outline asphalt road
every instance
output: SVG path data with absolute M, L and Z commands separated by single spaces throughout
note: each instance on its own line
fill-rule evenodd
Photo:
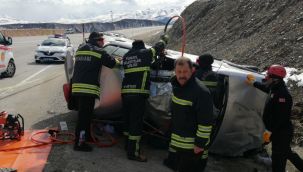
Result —
M 5 110 L 12 114 L 21 114 L 25 119 L 25 128 L 27 129 L 32 128 L 33 124 L 57 115 L 68 112 L 62 92 L 62 86 L 65 81 L 64 64 L 36 64 L 34 61 L 34 56 L 37 45 L 41 43 L 48 36 L 31 36 L 27 37 L 17 37 L 13 38 L 13 46 L 12 46 L 17 69 L 14 77 L 10 78 L 0 78 L 0 109 L 1 111 Z M 147 28 L 129 29 L 116 31 L 130 37 L 133 37 L 137 35 L 156 33 L 164 28 L 162 27 L 155 27 L 151 28 Z M 76 49 L 83 39 L 82 34 L 71 34 L 69 36 L 74 47 Z M 88 37 L 87 33 L 84 37 Z

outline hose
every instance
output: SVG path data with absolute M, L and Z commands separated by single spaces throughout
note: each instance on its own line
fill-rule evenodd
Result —
M 181 49 L 182 55 L 183 57 L 184 54 L 186 42 L 186 30 L 185 19 L 181 16 L 177 15 L 172 17 L 171 17 L 166 24 L 164 30 L 164 34 L 166 34 L 167 30 L 167 28 L 172 19 L 177 18 L 181 19 L 182 25 L 182 45 Z

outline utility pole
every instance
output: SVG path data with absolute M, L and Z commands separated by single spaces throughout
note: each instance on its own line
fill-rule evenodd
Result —
M 111 22 L 113 26 L 114 29 L 112 30 L 115 30 L 115 27 L 113 21 L 113 11 L 111 9 L 110 13 L 111 17 Z

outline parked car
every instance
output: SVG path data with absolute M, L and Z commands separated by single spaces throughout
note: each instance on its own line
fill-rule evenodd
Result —
M 0 76 L 3 77 L 13 77 L 15 73 L 16 69 L 15 61 L 12 50 L 11 46 L 12 44 L 12 38 L 10 37 L 5 37 L 0 31 Z
M 216 59 L 213 65 L 213 69 L 219 76 L 219 83 L 224 86 L 220 89 L 222 102 L 220 111 L 216 117 L 216 125 L 214 131 L 214 136 L 211 144 L 210 152 L 230 156 L 238 156 L 242 155 L 247 151 L 258 148 L 262 145 L 262 134 L 264 130 L 264 125 L 262 121 L 262 117 L 263 107 L 266 97 L 264 93 L 254 88 L 245 85 L 246 76 L 250 73 L 255 75 L 259 82 L 265 77 L 256 71 L 254 67 L 235 64 L 228 61 Z M 153 64 L 151 74 L 151 88 L 150 95 L 146 109 L 145 118 L 145 125 L 153 130 L 153 135 L 158 135 L 163 138 L 168 137 L 169 124 L 171 119 L 170 106 L 172 91 L 172 87 L 170 83 L 170 79 L 174 74 L 173 70 L 174 66 L 174 60 L 181 56 L 181 52 L 166 50 L 166 58 L 162 58 Z M 123 78 L 123 71 L 122 67 L 112 70 L 103 66 L 100 78 L 101 91 L 100 96 L 100 101 L 95 107 L 95 114 L 97 118 L 109 120 L 110 119 L 115 120 L 123 115 L 118 112 L 122 109 L 121 100 L 121 82 Z M 115 57 L 120 58 L 132 47 L 132 40 L 122 39 L 110 42 L 104 46 L 104 50 Z M 69 62 L 65 70 L 68 82 L 72 76 L 73 62 Z M 190 54 L 184 54 L 184 56 L 190 58 L 194 63 L 199 56 Z
M 64 33 L 67 34 L 71 34 L 75 33 L 75 30 L 73 28 L 69 28 L 65 30 Z
M 67 57 L 73 57 L 75 51 L 73 46 L 71 43 L 69 38 L 65 36 L 57 35 L 52 35 L 54 36 L 50 36 L 40 44 L 38 46 L 36 49 L 35 57 L 35 61 L 36 63 L 47 62 L 63 62 L 65 61 Z

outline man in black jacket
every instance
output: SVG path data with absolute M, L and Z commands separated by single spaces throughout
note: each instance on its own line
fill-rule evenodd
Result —
M 215 106 L 217 110 L 221 109 L 222 103 L 222 101 L 220 97 L 220 88 L 221 90 L 218 80 L 219 80 L 219 76 L 212 70 L 212 65 L 214 61 L 214 59 L 212 55 L 210 54 L 204 54 L 200 56 L 199 57 L 197 61 L 199 66 L 195 73 L 195 77 L 197 77 L 209 90 L 213 99 L 214 105 Z
M 90 138 L 90 128 L 91 118 L 94 108 L 96 98 L 99 98 L 100 94 L 99 78 L 102 65 L 112 68 L 114 67 L 116 63 L 115 59 L 110 56 L 104 51 L 100 48 L 104 46 L 104 40 L 103 35 L 96 32 L 92 32 L 87 43 L 80 45 L 76 53 L 74 71 L 72 81 L 72 96 L 76 97 L 78 112 L 78 120 L 75 133 L 76 140 L 75 141 L 74 150 L 79 151 L 92 151 L 92 147 L 86 143 Z
M 177 161 L 177 172 L 201 172 L 205 169 L 208 157 L 207 145 L 209 144 L 213 121 L 213 102 L 209 91 L 198 79 L 193 76 L 193 66 L 191 61 L 187 58 L 181 57 L 175 61 L 175 72 L 176 76 L 172 79 L 173 92 L 172 99 L 172 130 L 170 146 L 176 151 Z
M 290 145 L 293 135 L 293 126 L 290 119 L 292 106 L 293 104 L 292 98 L 283 79 L 286 75 L 286 71 L 284 67 L 279 65 L 273 65 L 269 67 L 264 83 L 256 82 L 254 76 L 248 75 L 246 82 L 247 83 L 269 94 L 268 95 L 264 109 L 263 116 L 263 121 L 267 130 L 267 133 L 271 136 L 269 137 L 272 142 L 272 172 L 285 172 L 286 165 L 287 159 L 291 161 L 295 166 L 298 170 L 303 171 L 303 161 L 296 153 L 292 152 Z
M 143 118 L 145 107 L 146 100 L 149 96 L 150 86 L 150 67 L 153 61 L 162 53 L 167 42 L 167 36 L 164 36 L 155 46 L 149 49 L 146 49 L 143 40 L 135 40 L 132 44 L 132 49 L 124 55 L 123 59 L 124 75 L 121 92 L 122 94 L 123 109 L 125 118 L 125 130 L 124 134 L 127 136 L 126 145 L 128 159 L 137 161 L 142 162 L 146 162 L 147 158 L 140 153 L 140 143 L 142 132 L 143 122 Z

